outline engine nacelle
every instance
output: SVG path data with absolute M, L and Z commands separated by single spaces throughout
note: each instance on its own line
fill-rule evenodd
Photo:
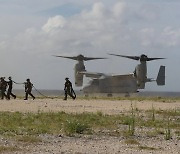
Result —
M 141 62 L 141 64 L 137 65 L 134 72 L 134 76 L 136 77 L 137 81 L 138 90 L 139 89 L 144 89 L 145 88 L 145 84 L 147 80 L 147 72 L 146 63 L 145 62 Z
M 74 70 L 75 84 L 75 86 L 79 87 L 83 86 L 83 74 L 81 74 L 78 72 L 87 71 L 85 70 L 85 66 L 83 62 L 84 61 L 80 61 L 75 65 Z

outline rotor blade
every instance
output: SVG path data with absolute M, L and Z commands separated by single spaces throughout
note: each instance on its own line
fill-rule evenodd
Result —
M 122 55 L 112 54 L 108 54 L 110 55 L 122 57 L 131 59 L 135 60 L 139 60 L 141 58 L 138 56 L 128 56 Z
M 52 55 L 52 56 L 64 58 L 75 60 L 79 60 L 78 59 L 75 55 L 74 57 L 62 56 Z
M 147 61 L 157 60 L 162 59 L 166 59 L 164 58 L 147 58 Z
M 107 59 L 107 58 L 93 57 L 85 57 L 82 55 L 75 56 L 71 57 L 67 56 L 62 56 L 52 55 L 56 57 L 66 58 L 79 61 L 83 61 L 94 60 L 103 59 Z
M 96 57 L 97 58 L 89 57 L 84 57 L 84 61 L 93 60 L 103 59 L 107 59 L 108 58 L 104 58 Z

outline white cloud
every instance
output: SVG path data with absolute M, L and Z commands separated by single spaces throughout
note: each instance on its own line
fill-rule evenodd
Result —
M 119 2 L 115 4 L 112 10 L 115 17 L 118 17 L 122 16 L 122 15 L 124 12 L 126 8 L 126 3 L 124 2 Z
M 154 37 L 155 33 L 154 35 L 154 29 L 152 28 L 144 28 L 140 31 L 141 37 L 140 35 L 141 39 L 142 42 L 141 42 L 143 46 L 152 46 L 153 45 Z
M 104 6 L 102 2 L 98 2 L 100 3 L 95 3 L 93 6 L 92 10 L 89 14 L 90 17 L 97 18 L 104 18 L 104 16 L 106 12 L 105 6 Z
M 169 27 L 165 27 L 162 32 L 162 35 L 160 39 L 163 44 L 163 45 L 172 47 L 175 46 L 180 46 L 180 28 L 174 29 L 176 28 Z
M 152 21 L 153 19 L 153 21 L 158 19 L 160 13 L 159 10 L 160 8 L 154 4 L 144 4 L 144 6 L 143 4 L 139 10 L 140 14 L 139 15 L 145 19 L 148 20 Z
M 42 28 L 45 32 L 49 32 L 55 30 L 59 28 L 63 28 L 65 26 L 66 22 L 65 18 L 62 16 L 59 15 L 54 17 L 49 18 L 47 22 Z
M 0 42 L 0 46 L 4 46 L 5 45 L 5 41 L 1 41 L 3 42 Z
M 179 47 L 180 45 L 180 29 L 178 28 L 166 27 L 162 29 L 147 28 L 143 28 L 140 32 L 141 36 L 140 34 L 141 41 L 143 46 L 159 46 L 163 48 L 168 47 Z

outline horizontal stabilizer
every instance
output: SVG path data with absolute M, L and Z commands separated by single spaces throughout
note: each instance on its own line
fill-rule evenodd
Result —
M 158 86 L 159 85 L 160 86 L 165 85 L 165 66 L 160 66 L 159 72 L 156 80 Z

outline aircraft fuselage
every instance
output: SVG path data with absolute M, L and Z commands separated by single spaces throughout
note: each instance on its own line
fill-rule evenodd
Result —
M 130 93 L 128 92 L 133 93 L 137 92 L 137 84 L 136 80 L 132 74 L 128 74 L 130 75 L 119 75 L 111 76 L 100 79 L 93 79 L 88 86 L 84 87 L 83 90 L 84 93 Z

